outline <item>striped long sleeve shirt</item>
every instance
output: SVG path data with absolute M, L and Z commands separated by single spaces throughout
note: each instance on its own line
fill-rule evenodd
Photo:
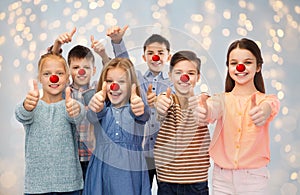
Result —
M 155 145 L 154 152 L 155 162 L 159 181 L 173 183 L 188 184 L 207 181 L 208 177 L 208 171 L 210 164 L 208 150 L 210 142 L 210 138 L 209 131 L 207 126 L 198 126 L 195 121 L 191 109 L 182 110 L 177 96 L 173 94 L 172 96 L 173 102 L 168 111 L 167 115 L 161 125 Z

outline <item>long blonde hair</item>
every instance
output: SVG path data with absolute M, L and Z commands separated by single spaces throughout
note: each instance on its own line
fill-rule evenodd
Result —
M 129 93 L 131 92 L 131 88 L 132 84 L 136 84 L 136 92 L 139 97 L 141 95 L 139 87 L 139 85 L 136 74 L 135 69 L 133 64 L 129 59 L 125 58 L 115 58 L 106 64 L 102 71 L 98 84 L 97 88 L 97 92 L 102 90 L 102 85 L 104 81 L 106 81 L 107 74 L 108 70 L 116 68 L 120 68 L 124 70 L 127 73 L 128 79 L 131 82 L 129 86 Z
M 69 77 L 70 73 L 69 68 L 66 61 L 64 57 L 58 54 L 51 53 L 47 53 L 43 55 L 42 55 L 39 60 L 38 65 L 38 78 L 40 78 L 41 71 L 43 67 L 43 64 L 48 60 L 56 60 L 63 64 L 65 70 L 67 75 L 67 79 Z

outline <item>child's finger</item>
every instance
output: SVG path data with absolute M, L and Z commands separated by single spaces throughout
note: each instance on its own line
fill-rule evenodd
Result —
M 131 93 L 131 97 L 133 97 L 137 96 L 136 89 L 136 84 L 134 83 L 132 84 Z
M 169 86 L 166 91 L 166 97 L 169 98 L 170 98 L 171 92 L 171 88 Z
M 94 40 L 95 40 L 93 35 L 90 36 L 91 43 L 91 47 L 94 48 Z
M 38 95 L 39 94 L 38 83 L 36 80 L 33 80 L 33 89 L 37 94 Z
M 256 93 L 254 93 L 251 97 L 251 109 L 255 107 L 256 105 L 257 107 L 256 100 Z
M 127 25 L 125 25 L 122 30 L 123 33 L 125 33 L 129 26 Z
M 191 97 L 195 95 L 194 92 L 194 88 L 192 87 L 191 86 L 189 91 L 190 97 Z
M 102 94 L 104 99 L 106 99 L 107 89 L 107 83 L 105 80 L 102 85 L 102 89 L 101 90 L 103 94 Z
M 72 88 L 68 87 L 65 89 L 65 101 L 68 102 L 72 99 L 71 94 L 71 89 Z
M 152 84 L 149 84 L 147 92 L 147 96 L 148 95 L 152 93 Z
M 74 35 L 76 31 L 76 27 L 74 27 L 70 33 L 70 36 L 73 37 L 73 35 Z
M 200 102 L 200 106 L 204 107 L 206 110 L 208 108 L 207 101 L 207 100 L 209 97 L 209 95 L 205 93 L 203 93 L 200 95 L 201 101 Z

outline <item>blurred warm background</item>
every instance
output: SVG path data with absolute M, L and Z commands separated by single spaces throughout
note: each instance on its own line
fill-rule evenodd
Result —
M 263 74 L 267 91 L 277 95 L 281 102 L 281 109 L 279 114 L 273 122 L 270 129 L 271 141 L 271 162 L 269 166 L 271 173 L 271 190 L 273 195 L 293 195 L 300 194 L 300 132 L 299 128 L 300 100 L 299 86 L 300 80 L 300 1 L 292 0 L 243 0 L 229 1 L 207 0 L 190 0 L 186 1 L 174 0 L 93 0 L 82 1 L 76 0 L 22 0 L 18 1 L 2 0 L 0 4 L 0 99 L 1 103 L 0 128 L 0 195 L 18 195 L 23 193 L 24 159 L 24 134 L 23 127 L 15 120 L 14 113 L 15 105 L 23 99 L 30 88 L 32 81 L 37 76 L 37 62 L 39 58 L 54 41 L 59 34 L 69 31 L 74 27 L 78 27 L 73 42 L 63 46 L 63 55 L 67 57 L 67 51 L 78 43 L 90 47 L 90 35 L 94 35 L 97 40 L 103 39 L 106 44 L 108 53 L 112 56 L 111 47 L 109 41 L 105 35 L 106 29 L 115 25 L 124 26 L 128 23 L 129 27 L 124 38 L 132 60 L 136 65 L 138 69 L 144 70 L 146 66 L 141 59 L 143 43 L 147 37 L 153 33 L 160 33 L 169 39 L 171 43 L 172 53 L 182 49 L 190 49 L 198 53 L 203 63 L 201 80 L 198 84 L 199 90 L 214 93 L 224 91 L 225 69 L 225 58 L 227 47 L 233 40 L 247 37 L 255 40 L 261 47 L 264 59 Z M 98 73 L 93 79 L 98 79 L 101 68 L 101 58 L 96 56 L 97 69 Z

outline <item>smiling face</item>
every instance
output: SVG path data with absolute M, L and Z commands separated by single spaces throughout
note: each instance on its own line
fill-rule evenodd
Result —
M 127 103 L 129 102 L 130 93 L 129 84 L 128 74 L 127 73 L 123 68 L 115 67 L 116 68 L 112 68 L 107 71 L 106 79 L 105 79 L 107 83 L 107 95 L 112 104 L 117 108 L 123 106 Z M 116 82 L 119 86 L 119 88 L 118 89 L 114 87 L 111 88 L 111 85 L 116 85 Z
M 197 66 L 195 62 L 187 60 L 182 60 L 175 64 L 170 74 L 171 81 L 173 82 L 176 93 L 179 96 L 188 97 L 191 95 L 190 93 L 193 89 L 200 77 L 200 75 L 197 70 Z M 181 76 L 185 74 L 189 76 Z M 187 79 L 181 79 L 184 78 L 189 78 L 189 80 Z
M 64 63 L 55 59 L 46 59 L 48 60 L 44 60 L 43 64 L 41 64 L 41 68 L 39 71 L 39 80 L 42 85 L 43 91 L 43 98 L 41 99 L 53 99 L 57 97 L 59 100 L 62 99 L 62 93 L 65 88 L 67 83 L 68 83 L 68 74 L 66 71 L 66 67 Z M 53 74 L 54 75 L 58 76 L 58 82 L 56 78 L 55 81 L 49 78 L 53 78 Z
M 165 44 L 155 42 L 146 46 L 146 48 L 143 57 L 144 61 L 147 63 L 148 67 L 153 74 L 156 75 L 160 73 L 158 72 L 161 72 L 165 64 L 169 61 L 171 56 L 168 51 Z M 151 58 L 155 55 L 159 56 L 159 60 L 155 59 L 157 58 Z
M 96 69 L 91 59 L 83 58 L 72 58 L 70 61 L 70 65 L 69 63 L 72 78 L 74 87 L 76 88 L 80 88 L 81 87 L 89 84 L 92 77 L 95 74 L 96 70 Z
M 260 71 L 260 69 L 257 65 L 257 62 L 255 57 L 249 50 L 245 49 L 235 48 L 237 49 L 233 49 L 229 55 L 229 59 L 228 72 L 230 76 L 234 81 L 235 83 L 235 87 L 242 87 L 240 86 L 251 88 L 255 88 L 254 83 L 254 77 L 256 73 Z M 246 67 L 243 71 L 239 71 L 239 69 L 235 68 L 240 65 L 238 64 L 242 64 Z

